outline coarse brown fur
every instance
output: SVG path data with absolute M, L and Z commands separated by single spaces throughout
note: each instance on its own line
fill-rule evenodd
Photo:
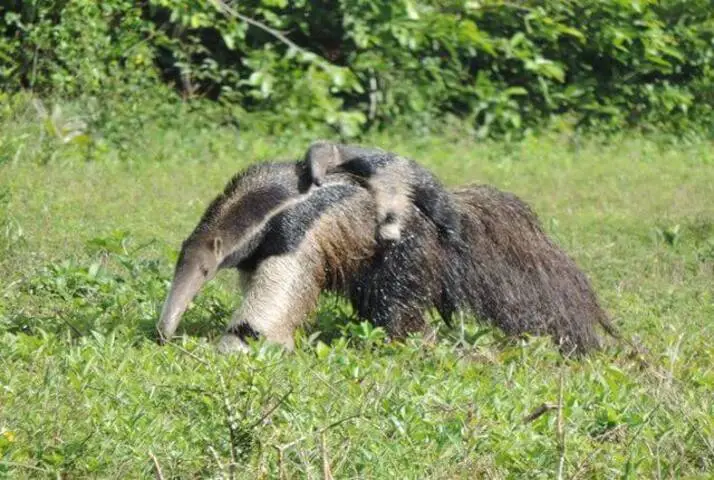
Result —
M 413 204 L 407 210 L 402 239 L 386 246 L 374 242 L 377 226 L 375 200 L 369 192 L 345 175 L 327 175 L 324 187 L 303 191 L 307 170 L 303 163 L 256 168 L 232 182 L 212 204 L 192 236 L 199 236 L 220 232 L 224 251 L 219 268 L 238 267 L 244 279 L 244 299 L 219 345 L 224 352 L 243 348 L 245 336 L 262 335 L 291 349 L 293 331 L 315 310 L 320 291 L 329 290 L 345 295 L 351 301 L 360 316 L 386 328 L 394 338 L 425 329 L 424 312 L 434 306 L 446 321 L 457 311 L 471 312 L 512 334 L 551 335 L 564 352 L 584 353 L 599 346 L 598 324 L 610 333 L 614 332 L 587 279 L 577 266 L 543 231 L 531 209 L 516 197 L 487 186 L 468 186 L 448 192 L 459 226 L 459 238 L 453 242 L 440 242 L 438 228 Z M 276 189 L 287 195 L 266 211 L 250 204 L 255 192 Z M 170 294 L 162 318 L 179 317 L 186 299 L 179 295 L 181 305 L 173 306 Z M 194 241 L 186 240 L 181 257 L 188 266 Z M 183 270 L 191 268 L 178 266 L 173 289 L 179 289 Z M 160 327 L 169 338 L 173 329 Z M 166 322 L 174 328 L 178 320 Z
M 352 297 L 357 303 L 361 315 L 387 327 L 390 331 L 400 335 L 423 328 L 423 311 L 434 306 L 447 322 L 457 311 L 467 311 L 490 321 L 510 335 L 530 334 L 551 336 L 564 352 L 584 353 L 600 345 L 596 329 L 599 325 L 614 336 L 615 331 L 599 304 L 587 278 L 567 255 L 545 234 L 532 210 L 515 196 L 484 185 L 474 185 L 452 190 L 461 220 L 461 242 L 445 244 L 435 240 L 435 233 L 425 221 L 416 215 L 405 229 L 413 233 L 404 241 L 377 255 L 367 267 L 363 278 L 354 284 Z

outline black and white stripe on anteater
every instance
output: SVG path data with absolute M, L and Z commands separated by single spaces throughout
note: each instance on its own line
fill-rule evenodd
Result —
M 244 299 L 229 324 L 218 348 L 224 351 L 242 349 L 246 335 L 259 335 L 292 349 L 294 329 L 314 312 L 321 291 L 332 290 L 349 298 L 360 316 L 386 328 L 394 338 L 425 329 L 424 311 L 434 307 L 447 322 L 458 311 L 471 312 L 494 323 L 509 334 L 549 334 L 566 350 L 582 353 L 599 346 L 597 325 L 614 332 L 588 281 L 571 259 L 545 235 L 532 211 L 516 197 L 487 186 L 469 186 L 450 191 L 459 225 L 459 239 L 444 243 L 436 226 L 422 211 L 412 205 L 405 216 L 401 241 L 380 246 L 375 240 L 377 226 L 375 202 L 369 191 L 345 175 L 327 175 L 322 186 L 309 188 L 310 179 L 304 162 L 256 165 L 235 177 L 209 207 L 197 227 L 184 243 L 158 327 L 162 341 L 173 336 L 183 312 L 203 284 L 221 268 L 237 268 L 241 273 Z

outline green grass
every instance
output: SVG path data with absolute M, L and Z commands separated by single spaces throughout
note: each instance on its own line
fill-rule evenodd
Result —
M 186 127 L 182 132 L 151 130 L 121 152 L 107 143 L 86 162 L 83 147 L 46 140 L 38 144 L 36 127 L 6 123 L 0 133 L 5 156 L 0 163 L 0 478 L 58 477 L 149 478 L 155 475 L 154 456 L 165 478 L 228 477 L 277 479 L 281 467 L 287 478 L 323 478 L 323 460 L 327 460 L 335 478 L 556 478 L 562 455 L 565 478 L 711 478 L 714 465 L 714 149 L 711 143 L 680 145 L 636 137 L 607 142 L 568 143 L 558 137 L 531 139 L 517 145 L 479 144 L 454 136 L 415 138 L 393 135 L 372 138 L 372 142 L 417 158 L 450 184 L 485 182 L 516 193 L 533 205 L 546 227 L 587 272 L 622 332 L 643 347 L 614 346 L 579 362 L 562 362 L 547 338 L 511 343 L 496 331 L 466 322 L 466 331 L 442 329 L 437 345 L 425 345 L 416 337 L 403 344 L 384 344 L 382 331 L 355 323 L 348 308 L 336 298 L 325 298 L 313 324 L 300 334 L 297 352 L 289 354 L 259 342 L 250 356 L 219 357 L 211 345 L 239 301 L 233 273 L 225 272 L 199 296 L 183 322 L 184 337 L 174 346 L 157 347 L 151 335 L 180 242 L 191 230 L 206 205 L 233 173 L 256 160 L 296 156 L 305 148 L 308 138 L 273 139 Z M 558 412 L 556 408 L 527 423 L 523 419 L 543 404 L 556 405 L 562 396 L 562 443 L 558 438 Z

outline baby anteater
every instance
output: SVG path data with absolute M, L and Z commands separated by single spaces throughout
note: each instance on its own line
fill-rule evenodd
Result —
M 327 174 L 341 172 L 349 173 L 362 179 L 374 198 L 378 222 L 377 237 L 380 241 L 394 242 L 400 240 L 409 209 L 413 205 L 420 209 L 430 221 L 436 225 L 442 238 L 454 240 L 459 238 L 459 221 L 452 198 L 434 175 L 413 160 L 379 149 L 334 143 L 320 140 L 312 143 L 306 153 L 305 160 L 312 182 L 318 186 L 322 185 Z

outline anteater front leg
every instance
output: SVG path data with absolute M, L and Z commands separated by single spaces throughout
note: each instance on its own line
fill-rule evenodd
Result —
M 219 350 L 224 353 L 246 349 L 245 337 L 264 336 L 268 341 L 280 344 L 289 350 L 294 348 L 294 331 L 316 308 L 321 288 L 319 281 L 319 271 L 310 260 L 303 255 L 293 254 L 270 257 L 262 261 L 255 271 L 246 276 L 244 283 L 244 298 L 240 307 L 234 314 L 232 319 L 218 345 Z

